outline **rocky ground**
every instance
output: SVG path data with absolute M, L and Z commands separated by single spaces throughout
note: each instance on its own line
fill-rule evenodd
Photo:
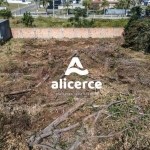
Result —
M 0 149 L 5 150 L 26 150 L 30 149 L 39 150 L 49 149 L 56 150 L 76 150 L 74 149 L 88 150 L 149 150 L 150 144 L 150 55 L 142 52 L 137 52 L 126 49 L 121 46 L 124 39 L 116 38 L 114 39 L 68 39 L 58 40 L 54 39 L 48 40 L 26 39 L 12 39 L 0 47 L 0 123 Z M 68 81 L 95 81 L 99 80 L 103 83 L 101 91 L 96 89 L 92 90 L 87 89 L 83 90 L 71 90 L 67 89 L 61 90 L 55 90 L 51 89 L 51 82 L 65 77 Z M 78 56 L 84 68 L 89 70 L 88 76 L 80 76 L 76 74 L 72 74 L 66 77 L 64 74 L 73 56 Z M 81 92 L 83 95 L 76 95 Z M 87 93 L 91 93 L 90 97 Z

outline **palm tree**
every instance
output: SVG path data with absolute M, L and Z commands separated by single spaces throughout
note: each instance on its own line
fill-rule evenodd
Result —
M 136 4 L 136 0 L 130 0 L 130 6 L 135 6 Z M 128 3 L 129 3 L 129 2 L 128 1 Z M 129 8 L 130 8 L 130 7 L 129 6 Z
M 131 0 L 126 0 L 126 9 L 130 8 L 131 2 Z
M 120 9 L 124 8 L 125 9 L 129 9 L 131 4 L 132 5 L 134 6 L 135 4 L 135 0 L 119 0 L 117 4 L 116 3 L 115 8 Z
M 4 6 L 5 5 L 9 6 L 9 3 L 5 0 L 0 0 L 0 6 Z
M 70 5 L 71 7 L 70 2 L 66 2 L 65 5 L 67 8 L 67 14 L 68 16 L 68 12 Z
M 104 10 L 104 15 L 105 13 L 105 8 L 108 7 L 109 7 L 109 2 L 106 0 L 102 0 L 101 8 L 102 6 Z
M 51 0 L 43 0 L 41 1 L 40 1 L 45 9 L 46 9 L 46 13 L 47 11 L 48 4 L 52 4 L 53 1 Z
M 82 5 L 85 6 L 86 10 L 87 8 L 87 17 L 88 15 L 88 9 L 92 4 L 91 0 L 83 0 Z
M 127 1 L 125 0 L 120 0 L 120 5 L 122 9 L 122 12 L 124 12 L 124 9 L 128 8 L 127 7 Z M 122 16 L 124 16 L 123 13 L 122 14 Z

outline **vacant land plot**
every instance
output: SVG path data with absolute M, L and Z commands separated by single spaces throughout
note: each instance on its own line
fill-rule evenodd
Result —
M 0 132 L 0 149 L 7 150 L 13 149 L 26 150 L 33 147 L 34 150 L 54 149 L 69 150 L 81 149 L 110 150 L 127 150 L 131 149 L 140 150 L 148 150 L 150 146 L 150 60 L 150 55 L 142 52 L 135 52 L 120 46 L 121 41 L 120 38 L 112 39 L 68 39 L 58 40 L 54 39 L 50 40 L 24 39 L 12 39 L 4 45 L 0 47 Z M 64 77 L 69 81 L 101 81 L 103 85 L 101 90 L 94 89 L 74 90 L 65 89 L 53 90 L 51 86 L 52 81 L 57 81 Z M 73 56 L 79 57 L 84 69 L 88 69 L 89 74 L 85 76 L 80 76 L 76 74 L 65 76 L 64 74 Z

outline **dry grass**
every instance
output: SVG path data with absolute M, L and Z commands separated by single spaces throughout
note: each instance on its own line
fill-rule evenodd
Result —
M 136 52 L 120 47 L 114 50 L 118 40 L 117 38 L 115 39 L 70 39 L 59 40 L 53 39 L 49 40 L 25 39 L 12 39 L 4 45 L 0 47 L 0 55 L 1 59 L 0 72 L 0 90 L 1 98 L 0 113 L 1 111 L 0 119 L 3 123 L 0 130 L 0 137 L 6 136 L 7 139 L 0 138 L 0 145 L 1 149 L 7 149 L 18 148 L 19 150 L 28 149 L 26 142 L 27 139 L 37 132 L 38 133 L 69 109 L 73 107 L 81 98 L 94 103 L 87 103 L 76 111 L 70 117 L 60 124 L 57 128 L 63 128 L 79 122 L 81 125 L 69 131 L 43 139 L 42 143 L 50 143 L 64 150 L 69 149 L 76 139 L 77 134 L 82 143 L 77 149 L 116 150 L 127 150 L 131 149 L 135 150 L 148 149 L 150 146 L 149 137 L 150 139 L 150 121 L 149 117 L 150 111 L 150 69 L 149 64 L 150 55 L 140 52 Z M 100 80 L 103 84 L 101 91 L 94 92 L 86 89 L 86 92 L 94 93 L 94 95 L 90 97 L 81 96 L 79 97 L 60 95 L 56 95 L 56 93 L 61 92 L 73 93 L 78 92 L 85 92 L 85 91 L 58 90 L 52 90 L 50 87 L 51 81 L 59 79 L 66 69 L 70 61 L 70 56 L 76 52 L 77 52 L 84 67 L 89 70 L 89 76 L 84 77 L 73 74 L 66 78 L 68 80 L 79 81 L 90 80 Z M 29 88 L 33 90 L 30 92 L 16 95 L 4 96 L 5 94 L 26 89 L 30 89 Z M 36 86 L 46 74 L 50 74 L 50 78 L 37 88 L 35 88 Z M 90 117 L 86 122 L 82 121 L 91 114 L 101 112 L 99 117 Z M 51 104 L 61 101 L 68 101 L 65 104 L 57 106 Z M 106 105 L 110 104 L 113 101 L 117 102 L 122 101 L 107 108 Z M 22 126 L 18 121 L 30 123 L 28 125 Z M 114 136 L 103 138 L 94 137 L 96 136 L 108 136 L 112 135 Z M 25 114 L 24 120 L 18 118 Z M 28 66 L 25 66 L 25 61 L 28 61 Z M 39 147 L 34 147 L 34 149 L 39 149 Z M 15 126 L 15 130 L 11 129 Z M 26 112 L 23 114 L 19 112 Z M 95 119 L 95 125 L 93 123 Z
M 28 5 L 24 4 L 16 4 L 10 3 L 8 7 L 8 9 L 13 10 L 19 9 L 24 7 Z

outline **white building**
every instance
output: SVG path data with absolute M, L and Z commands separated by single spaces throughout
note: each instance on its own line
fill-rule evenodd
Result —
M 7 0 L 8 3 L 15 3 L 28 4 L 32 2 L 28 0 L 27 0 Z
M 150 5 L 150 0 L 144 0 L 144 4 L 145 6 Z

